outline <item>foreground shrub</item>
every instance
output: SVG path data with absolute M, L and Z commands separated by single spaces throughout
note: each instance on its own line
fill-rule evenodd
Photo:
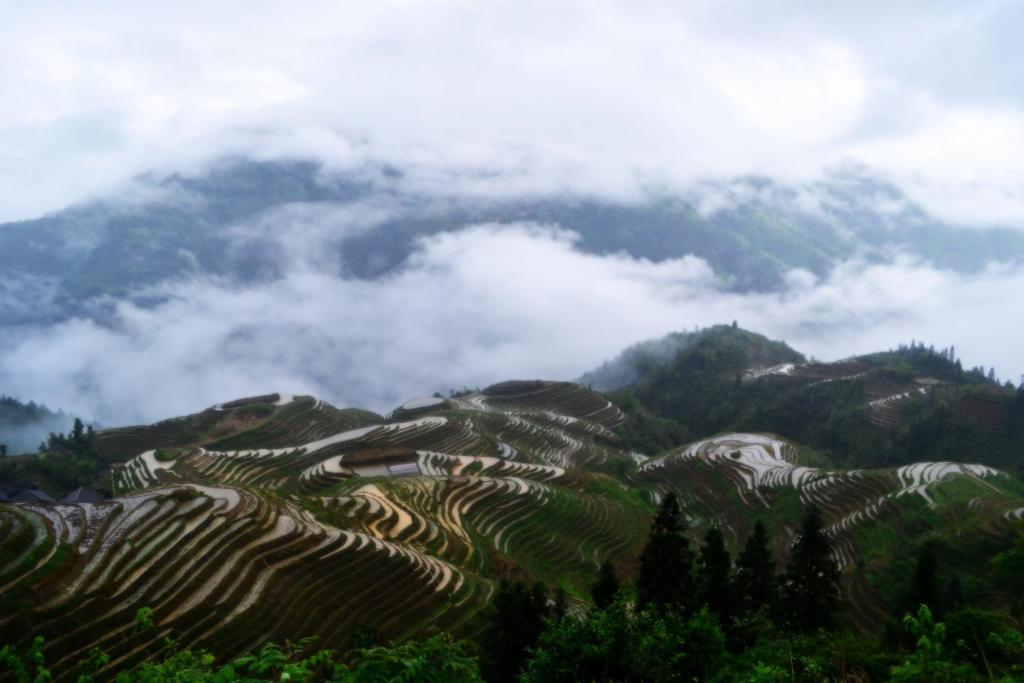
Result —
M 704 609 L 689 620 L 677 613 L 648 610 L 637 611 L 620 599 L 606 610 L 596 611 L 586 618 L 567 617 L 547 625 L 531 655 L 521 679 L 527 683 L 554 681 L 609 681 L 632 680 L 674 681 L 708 680 L 721 668 L 725 657 L 725 638 L 715 618 Z
M 477 661 L 466 643 L 453 640 L 444 633 L 423 641 L 413 641 L 397 646 L 380 646 L 352 651 L 342 664 L 331 650 L 321 650 L 306 658 L 297 657 L 308 645 L 308 640 L 282 647 L 272 643 L 265 644 L 258 652 L 240 657 L 219 667 L 213 654 L 205 651 L 194 652 L 189 650 L 175 652 L 161 661 L 145 663 L 133 669 L 119 672 L 116 677 L 117 683 L 227 683 L 237 681 L 328 681 L 340 683 L 365 683 L 387 681 L 393 683 L 419 682 L 432 683 L 481 683 Z M 52 679 L 43 657 L 43 638 L 37 637 L 23 654 L 8 645 L 0 650 L 0 679 L 10 679 L 20 683 L 43 683 Z M 101 671 L 109 662 L 109 656 L 99 650 L 94 650 L 78 664 L 78 683 L 91 683 L 95 677 L 109 678 L 111 672 Z

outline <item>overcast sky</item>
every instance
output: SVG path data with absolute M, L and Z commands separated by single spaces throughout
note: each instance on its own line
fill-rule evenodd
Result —
M 428 169 L 451 166 L 501 172 L 505 189 L 569 187 L 628 194 L 639 181 L 668 181 L 749 173 L 803 178 L 844 160 L 859 160 L 890 176 L 936 213 L 974 225 L 998 221 L 1024 227 L 1024 125 L 1024 2 L 832 2 L 714 1 L 415 2 L 410 0 L 362 2 L 61 2 L 0 0 L 0 220 L 34 216 L 117 185 L 134 174 L 158 167 L 184 167 L 235 150 L 315 155 L 342 166 L 373 157 Z
M 379 160 L 395 163 L 426 184 L 486 195 L 575 190 L 628 199 L 646 184 L 669 185 L 755 173 L 790 181 L 814 180 L 825 170 L 853 162 L 887 177 L 940 218 L 983 229 L 996 223 L 1024 228 L 1024 2 L 797 2 L 751 1 L 507 2 L 57 2 L 0 2 L 0 221 L 32 217 L 96 195 L 124 196 L 129 179 L 146 171 L 193 170 L 226 154 L 314 158 L 341 169 Z M 164 418 L 235 397 L 278 390 L 316 394 L 338 403 L 384 410 L 421 393 L 518 377 L 573 378 L 642 339 L 733 319 L 826 360 L 891 347 L 914 338 L 957 346 L 966 364 L 994 364 L 1003 379 L 1024 372 L 1018 341 L 1024 337 L 1024 267 L 997 263 L 977 275 L 958 275 L 903 256 L 885 264 L 845 262 L 824 278 L 793 272 L 781 293 L 742 296 L 720 290 L 707 263 L 692 257 L 656 264 L 638 258 L 584 255 L 560 226 L 490 225 L 422 240 L 406 267 L 373 283 L 343 278 L 320 258 L 345 230 L 372 229 L 383 209 L 324 207 L 290 210 L 238 228 L 238 234 L 271 228 L 285 243 L 282 279 L 246 288 L 201 279 L 165 287 L 166 303 L 143 309 L 122 301 L 108 325 L 84 319 L 16 333 L 0 356 L 0 389 L 111 423 Z

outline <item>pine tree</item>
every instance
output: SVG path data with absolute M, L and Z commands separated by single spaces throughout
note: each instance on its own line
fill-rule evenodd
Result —
M 547 590 L 544 584 L 540 582 L 536 582 L 532 585 L 527 599 L 522 606 L 524 613 L 524 619 L 534 635 L 534 643 L 536 635 L 543 629 L 545 619 L 549 616 L 549 612 L 547 594 Z
M 926 605 L 938 616 L 942 611 L 941 598 L 938 586 L 938 562 L 934 541 L 928 541 L 920 549 L 910 587 L 902 605 L 901 613 L 915 613 L 921 605 Z
M 73 423 L 73 428 L 71 434 L 69 435 L 72 446 L 77 447 L 81 446 L 84 440 L 84 425 L 81 419 L 76 417 Z
M 734 584 L 737 597 L 737 607 L 742 614 L 749 616 L 764 608 L 771 610 L 775 608 L 777 601 L 776 595 L 777 581 L 775 574 L 775 565 L 769 546 L 766 528 L 761 520 L 756 520 L 752 534 L 748 538 L 738 559 L 736 575 Z
M 544 625 L 544 619 L 547 615 L 546 593 L 542 584 L 535 584 L 530 590 L 523 584 L 502 580 L 492 602 L 490 622 L 486 634 L 488 646 L 484 651 L 481 663 L 482 669 L 488 681 L 508 682 L 515 681 L 527 658 L 527 649 L 535 645 Z
M 963 588 L 962 584 L 958 576 L 954 575 L 950 580 L 946 588 L 943 602 L 946 608 L 951 611 L 963 607 L 965 603 Z
M 598 580 L 591 589 L 591 596 L 598 610 L 604 610 L 613 604 L 618 594 L 620 588 L 620 584 L 616 574 L 614 566 L 608 561 L 604 561 L 600 567 Z
M 560 586 L 556 589 L 552 608 L 550 612 L 551 618 L 556 622 L 561 621 L 565 616 L 568 610 L 568 596 L 565 590 Z
M 791 628 L 800 631 L 813 631 L 819 628 L 831 629 L 836 625 L 839 609 L 839 570 L 831 555 L 832 549 L 831 544 L 825 533 L 822 515 L 815 505 L 806 510 L 802 520 L 800 532 L 793 548 L 791 561 L 784 580 L 787 619 Z
M 706 532 L 701 550 L 698 578 L 697 582 L 699 587 L 701 604 L 706 606 L 719 620 L 720 624 L 728 624 L 731 619 L 733 602 L 731 589 L 732 577 L 732 566 L 731 559 L 725 546 L 723 533 L 716 527 L 712 527 Z
M 692 612 L 696 604 L 693 574 L 693 555 L 683 528 L 683 519 L 678 501 L 674 493 L 670 493 L 664 499 L 652 524 L 647 543 L 641 555 L 636 587 L 638 596 L 637 606 L 641 609 L 648 607 L 665 610 Z

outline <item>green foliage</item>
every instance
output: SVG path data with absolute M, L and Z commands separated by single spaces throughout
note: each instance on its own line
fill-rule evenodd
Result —
M 96 647 L 90 650 L 89 655 L 78 663 L 78 683 L 92 683 L 103 668 L 106 667 L 110 660 L 110 656 L 105 652 Z
M 526 682 L 651 680 L 656 681 L 708 680 L 722 667 L 725 660 L 724 637 L 714 617 L 704 609 L 689 620 L 678 613 L 650 610 L 636 611 L 620 599 L 606 610 L 599 610 L 584 618 L 568 617 L 556 623 L 549 623 L 531 655 L 521 681 Z
M 991 675 L 1020 677 L 1024 676 L 1024 635 L 1009 622 L 1005 613 L 971 606 L 949 611 L 944 620 L 946 631 L 946 646 L 951 657 L 956 661 L 969 664 L 977 671 L 983 671 Z
M 277 680 L 306 680 L 319 670 L 326 668 L 333 668 L 333 651 L 322 650 L 305 659 L 297 659 L 297 654 L 305 649 L 312 640 L 307 639 L 294 644 L 286 644 L 285 648 L 273 643 L 264 644 L 258 653 L 237 658 L 227 668 L 251 678 Z
M 136 612 L 134 623 L 134 628 L 137 633 L 144 633 L 153 629 L 154 623 L 152 615 L 153 613 L 153 609 L 149 607 L 141 607 Z
M 145 663 L 133 670 L 121 672 L 117 676 L 117 683 L 225 683 L 239 679 L 236 671 L 230 666 L 214 669 L 215 657 L 205 652 L 182 651 L 173 654 L 162 661 Z
M 163 448 L 156 448 L 154 454 L 154 456 L 157 461 L 164 462 L 168 462 L 176 460 L 179 456 L 177 451 L 173 449 Z
M 376 647 L 359 651 L 355 656 L 355 661 L 350 669 L 341 673 L 335 680 L 354 683 L 374 683 L 385 681 L 396 683 L 414 682 L 433 683 L 475 683 L 482 680 L 476 660 L 470 652 L 466 643 L 453 640 L 445 634 L 440 634 L 422 642 L 412 641 L 396 647 Z
M 907 614 L 903 621 L 905 627 L 916 639 L 916 646 L 914 651 L 905 661 L 891 669 L 891 680 L 895 683 L 922 681 L 944 682 L 969 680 L 974 672 L 968 665 L 954 663 L 944 645 L 946 630 L 944 624 L 935 622 L 927 606 L 922 605 L 915 616 Z
M 0 673 L 6 672 L 18 683 L 43 683 L 52 679 L 51 671 L 45 666 L 45 659 L 43 653 L 44 638 L 38 635 L 32 640 L 30 645 L 23 654 L 19 654 L 16 649 L 10 646 L 3 646 L 0 650 Z
M 396 683 L 477 683 L 481 681 L 477 663 L 467 643 L 453 640 L 443 633 L 421 642 L 413 641 L 397 646 L 377 646 L 352 651 L 341 663 L 330 650 L 320 650 L 305 658 L 299 656 L 311 643 L 310 638 L 282 647 L 272 643 L 264 644 L 257 652 L 239 657 L 227 664 L 218 666 L 214 655 L 205 651 L 174 651 L 162 660 L 144 663 L 133 669 L 116 673 L 117 683 L 228 683 L 236 681 L 332 681 L 338 683 L 374 683 L 385 681 Z M 5 674 L 18 683 L 43 683 L 52 679 L 45 665 L 42 637 L 36 637 L 23 655 L 8 645 L 0 649 L 0 679 Z M 94 649 L 77 664 L 77 683 L 90 683 L 101 678 L 109 678 L 112 672 L 105 671 L 111 657 L 100 649 Z

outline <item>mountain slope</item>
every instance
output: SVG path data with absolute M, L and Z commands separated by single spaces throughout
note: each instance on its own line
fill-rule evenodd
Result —
M 728 430 L 773 432 L 830 453 L 835 460 L 852 467 L 902 464 L 929 459 L 977 462 L 1018 470 L 1024 467 L 1024 391 L 994 383 L 977 370 L 963 371 L 948 353 L 917 345 L 832 363 L 806 362 L 800 354 L 777 342 L 729 326 L 718 326 L 690 336 L 689 342 L 669 358 L 656 360 L 635 350 L 606 365 L 604 370 L 584 377 L 610 376 L 609 367 L 619 377 L 633 376 L 633 381 L 612 396 L 634 419 L 624 427 L 637 447 L 653 445 L 656 451 L 662 443 L 651 435 L 658 426 L 672 425 L 695 436 Z
M 97 646 L 105 648 L 117 668 L 160 653 L 165 636 L 176 639 L 180 647 L 211 647 L 226 658 L 270 641 L 318 635 L 317 647 L 343 647 L 358 627 L 371 627 L 387 639 L 402 639 L 437 627 L 468 637 L 480 635 L 482 611 L 501 576 L 541 581 L 582 601 L 601 561 L 612 560 L 628 574 L 641 547 L 655 502 L 669 490 L 680 494 L 695 539 L 714 523 L 735 548 L 757 517 L 767 520 L 779 560 L 786 559 L 802 505 L 816 503 L 823 508 L 846 584 L 848 620 L 859 629 L 876 628 L 885 618 L 891 596 L 900 590 L 898 551 L 936 537 L 957 553 L 956 570 L 983 576 L 988 556 L 1012 542 L 1015 519 L 1024 514 L 1024 488 L 1013 477 L 982 465 L 922 463 L 899 469 L 844 471 L 813 450 L 768 434 L 727 434 L 672 449 L 654 460 L 629 450 L 616 433 L 627 417 L 601 395 L 570 383 L 517 381 L 442 401 L 412 401 L 399 419 L 338 410 L 309 397 L 271 395 L 230 402 L 172 422 L 100 432 L 95 447 L 116 462 L 110 476 L 119 497 L 97 505 L 0 505 L 0 640 L 18 642 L 30 633 L 46 635 L 47 659 L 60 669 Z M 141 606 L 152 607 L 156 629 L 141 638 L 132 631 L 133 616 Z M 999 604 L 999 586 L 986 583 L 968 587 L 976 604 Z

